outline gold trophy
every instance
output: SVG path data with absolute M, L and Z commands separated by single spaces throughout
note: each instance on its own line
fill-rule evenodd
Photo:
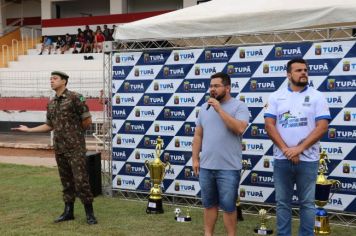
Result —
M 162 197 L 161 184 L 164 178 L 165 174 L 165 170 L 167 166 L 170 168 L 170 162 L 163 163 L 160 159 L 161 150 L 164 144 L 162 140 L 159 135 L 156 140 L 155 157 L 153 161 L 145 160 L 145 165 L 150 174 L 150 178 L 151 186 L 146 213 L 149 214 L 159 214 L 164 213 L 162 202 Z
M 267 211 L 264 209 L 260 209 L 259 212 L 260 222 L 260 226 L 259 226 L 254 229 L 254 233 L 258 235 L 269 235 L 273 234 L 273 230 L 268 228 L 267 225 L 267 221 L 270 217 L 267 216 Z
M 323 207 L 326 205 L 333 194 L 329 197 L 331 189 L 337 189 L 341 187 L 341 182 L 337 180 L 329 179 L 323 174 L 328 172 L 327 162 L 330 162 L 327 155 L 325 151 L 324 151 L 320 153 L 320 156 L 318 174 L 316 183 L 315 198 L 315 203 L 318 207 L 316 211 L 314 230 L 315 235 L 330 235 L 330 228 L 328 216 L 327 211 Z
M 240 195 L 238 193 L 238 196 L 236 202 L 237 221 L 243 221 L 244 219 L 242 213 L 241 203 L 240 199 Z M 248 168 L 248 162 L 246 160 L 242 160 L 242 171 L 240 175 L 240 185 L 241 183 L 241 179 L 244 173 Z

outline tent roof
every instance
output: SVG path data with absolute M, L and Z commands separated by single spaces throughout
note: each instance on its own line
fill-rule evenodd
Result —
M 356 0 L 256 0 L 214 0 L 212 1 L 161 15 L 117 26 L 114 37 L 117 40 L 163 39 L 218 36 L 228 35 L 245 34 L 260 32 L 317 27 L 325 25 L 356 22 Z

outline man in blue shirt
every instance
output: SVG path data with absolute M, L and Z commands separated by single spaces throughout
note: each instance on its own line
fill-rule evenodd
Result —
M 52 48 L 53 47 L 53 43 L 51 38 L 47 36 L 44 36 L 42 45 L 40 54 L 38 55 L 42 55 L 45 49 L 48 49 L 48 53 L 50 56 Z
M 199 180 L 201 191 L 202 203 L 204 207 L 204 220 L 205 236 L 213 235 L 214 229 L 218 214 L 219 207 L 224 211 L 223 216 L 224 223 L 228 236 L 236 236 L 236 202 L 242 164 L 242 147 L 241 143 L 242 135 L 248 125 L 249 117 L 249 112 L 247 107 L 243 102 L 231 97 L 231 79 L 226 73 L 217 73 L 211 76 L 210 91 L 210 99 L 202 106 L 197 119 L 193 143 L 192 157 L 194 174 L 199 175 Z

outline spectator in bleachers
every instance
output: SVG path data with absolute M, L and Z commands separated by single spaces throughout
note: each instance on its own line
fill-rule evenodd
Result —
M 74 46 L 73 53 L 82 53 L 84 50 L 85 39 L 84 34 L 82 31 L 77 37 L 75 41 Z
M 89 29 L 84 36 L 85 38 L 84 49 L 84 53 L 92 53 L 93 51 L 93 46 L 94 40 L 93 31 L 89 31 Z
M 96 33 L 94 41 L 94 51 L 98 53 L 101 53 L 103 48 L 103 43 L 105 40 L 105 38 L 101 31 L 102 30 L 98 30 Z
M 65 37 L 65 44 L 62 49 L 61 53 L 64 54 L 64 52 L 69 50 L 73 45 L 73 41 L 71 36 L 67 33 Z
M 113 25 L 113 29 L 112 27 L 110 34 L 111 32 L 111 37 L 113 41 L 114 39 L 114 32 L 115 34 L 116 25 Z
M 54 51 L 55 55 L 57 50 L 58 50 L 62 53 L 63 48 L 65 45 L 66 44 L 65 39 L 62 38 L 62 36 L 58 36 L 57 39 L 55 49 L 55 53 Z
M 105 38 L 105 41 L 112 41 L 113 39 L 112 40 L 112 35 L 110 30 L 107 26 L 106 23 L 103 28 L 103 34 Z
M 89 31 L 92 36 L 93 34 L 93 30 L 90 29 L 89 25 L 87 25 L 86 24 L 85 29 L 83 32 L 85 36 L 86 36 Z
M 48 54 L 51 54 L 51 52 L 53 45 L 52 39 L 48 36 L 45 35 L 43 38 L 43 41 L 40 54 L 38 55 L 42 55 L 45 49 L 48 49 Z
M 84 35 L 84 33 L 81 28 L 78 28 L 77 30 L 78 32 L 76 36 L 78 38 L 81 33 L 83 33 Z

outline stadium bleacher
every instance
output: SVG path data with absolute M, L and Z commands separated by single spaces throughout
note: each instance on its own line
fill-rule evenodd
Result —
M 54 70 L 59 70 L 64 71 L 70 75 L 70 81 L 67 88 L 75 90 L 88 97 L 98 97 L 99 91 L 103 84 L 102 80 L 103 68 L 103 54 L 99 53 L 75 54 L 70 53 L 72 49 L 64 54 L 55 54 L 47 55 L 47 52 L 43 55 L 38 55 L 42 44 L 37 44 L 35 49 L 28 50 L 28 55 L 19 55 L 17 61 L 10 61 L 7 68 L 0 68 L 0 76 L 2 79 L 2 85 L 0 89 L 0 93 L 2 97 L 36 97 L 51 96 L 51 91 L 49 85 L 49 80 L 50 72 Z M 93 58 L 90 60 L 85 60 L 89 57 Z

